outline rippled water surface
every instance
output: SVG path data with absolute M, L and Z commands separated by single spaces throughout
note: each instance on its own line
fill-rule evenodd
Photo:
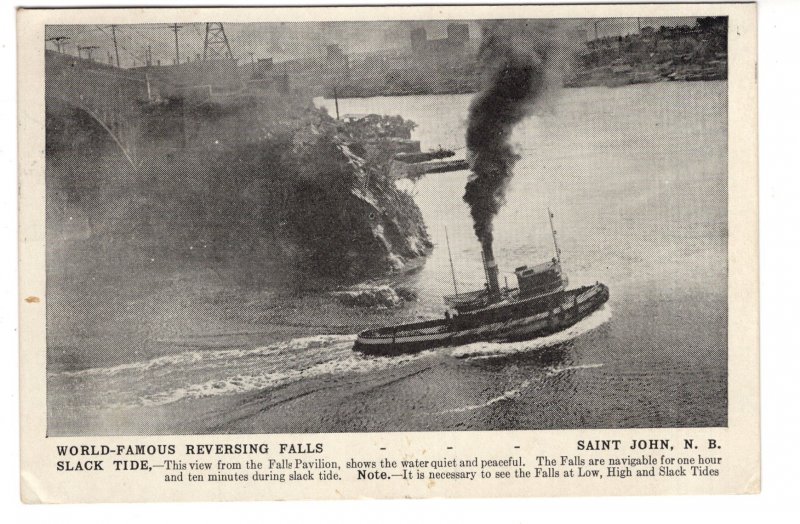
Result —
M 726 132 L 727 84 L 723 82 L 673 83 L 567 90 L 546 102 L 513 135 L 521 156 L 503 208 L 495 223 L 495 253 L 504 275 L 514 284 L 513 267 L 547 260 L 553 255 L 546 210 L 553 209 L 566 271 L 573 286 L 600 280 L 610 286 L 611 298 L 603 308 L 566 331 L 530 342 L 474 344 L 402 357 L 367 357 L 351 351 L 354 334 L 364 327 L 443 315 L 442 295 L 453 291 L 444 237 L 447 226 L 460 290 L 480 287 L 483 279 L 479 250 L 462 196 L 467 172 L 430 175 L 405 189 L 414 192 L 436 247 L 422 268 L 395 279 L 418 293 L 419 301 L 395 310 L 362 313 L 323 296 L 288 297 L 272 291 L 220 288 L 203 271 L 172 276 L 166 294 L 163 281 L 134 290 L 114 289 L 109 306 L 109 324 L 63 341 L 55 336 L 48 383 L 51 434 L 316 431 L 366 431 L 723 426 L 727 424 L 727 169 Z M 469 94 L 339 100 L 341 113 L 399 114 L 418 123 L 415 135 L 425 149 L 441 145 L 462 152 Z M 152 312 L 146 329 L 113 327 L 136 324 L 136 312 Z M 127 346 L 123 356 L 109 349 Z

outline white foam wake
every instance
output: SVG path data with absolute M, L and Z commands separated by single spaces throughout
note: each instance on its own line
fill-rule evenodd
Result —
M 526 380 L 514 388 L 506 391 L 500 395 L 492 398 L 480 404 L 469 405 L 461 407 L 449 409 L 439 412 L 442 413 L 458 413 L 475 410 L 487 407 L 498 402 L 515 398 L 524 390 L 530 386 L 532 380 Z M 581 365 L 558 367 L 545 368 L 545 376 L 550 377 L 569 371 L 587 369 L 600 368 L 604 364 L 585 364 Z
M 454 408 L 442 411 L 439 413 L 459 413 L 483 408 L 504 400 L 508 400 L 515 397 L 530 385 L 530 381 L 526 380 L 520 384 L 520 385 L 513 389 L 506 391 L 502 394 L 487 401 L 481 404 L 469 405 L 457 408 Z
M 339 375 L 349 373 L 365 373 L 404 364 L 423 357 L 431 352 L 393 357 L 369 357 L 354 353 L 344 358 L 337 357 L 305 367 L 256 375 L 240 374 L 175 388 L 168 391 L 142 396 L 134 401 L 118 405 L 116 407 L 156 406 L 180 401 L 243 393 L 272 388 L 305 379 L 320 377 L 326 375 Z
M 112 376 L 128 372 L 139 372 L 143 373 L 162 368 L 175 368 L 188 365 L 194 367 L 211 365 L 249 357 L 267 357 L 285 351 L 294 351 L 306 349 L 316 346 L 334 348 L 354 343 L 356 335 L 318 335 L 288 340 L 256 348 L 240 349 L 193 350 L 155 358 L 149 360 L 129 363 L 108 367 L 89 368 L 75 371 L 65 371 L 57 374 L 67 377 L 98 376 Z
M 458 347 L 452 350 L 451 355 L 458 358 L 490 358 L 506 356 L 513 354 L 539 350 L 566 342 L 595 329 L 608 322 L 612 316 L 610 305 L 606 304 L 595 312 L 565 330 L 546 336 L 526 341 L 514 342 L 478 342 Z
M 556 367 L 552 367 L 546 368 L 546 376 L 549 377 L 555 376 L 565 372 L 577 370 L 587 369 L 591 369 L 603 367 L 603 363 L 597 363 L 595 364 L 586 364 L 570 366 Z

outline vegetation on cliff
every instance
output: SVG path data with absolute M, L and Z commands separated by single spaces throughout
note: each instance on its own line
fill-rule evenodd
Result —
M 221 276 L 258 286 L 264 279 L 304 283 L 317 278 L 350 279 L 401 269 L 410 261 L 424 255 L 431 246 L 420 212 L 411 196 L 397 189 L 387 175 L 392 140 L 408 136 L 414 124 L 399 117 L 381 117 L 357 125 L 340 122 L 310 105 L 298 104 L 278 116 L 259 105 L 198 111 L 188 118 L 216 118 L 220 140 L 203 136 L 185 149 L 162 150 L 147 157 L 137 170 L 123 163 L 110 140 L 85 114 L 64 108 L 48 108 L 47 144 L 48 228 L 50 255 L 59 259 L 54 267 L 105 265 L 113 262 L 145 268 L 158 264 L 174 267 L 194 262 L 215 268 Z M 239 139 L 220 143 L 234 132 Z

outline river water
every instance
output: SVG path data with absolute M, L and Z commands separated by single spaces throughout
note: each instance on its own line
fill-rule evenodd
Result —
M 565 270 L 572 286 L 598 281 L 608 284 L 612 297 L 603 308 L 563 333 L 528 342 L 483 343 L 395 358 L 364 357 L 351 351 L 355 332 L 370 326 L 443 315 L 442 295 L 454 291 L 444 234 L 447 227 L 459 291 L 480 288 L 484 279 L 480 254 L 463 194 L 467 171 L 430 175 L 413 184 L 404 180 L 402 188 L 414 193 L 436 247 L 422 268 L 394 280 L 417 291 L 418 301 L 398 309 L 361 313 L 321 296 L 289 300 L 267 291 L 233 293 L 239 311 L 282 311 L 229 319 L 223 330 L 213 307 L 197 307 L 212 312 L 204 323 L 159 337 L 158 350 L 143 348 L 125 361 L 51 371 L 48 382 L 50 434 L 230 432 L 461 430 L 726 426 L 727 420 L 727 82 L 676 82 L 609 88 L 565 89 L 543 104 L 512 136 L 521 157 L 507 192 L 507 202 L 495 221 L 495 254 L 503 276 L 515 285 L 514 267 L 541 262 L 554 256 L 546 209 L 553 209 Z M 398 114 L 419 124 L 413 135 L 425 149 L 441 146 L 463 152 L 466 117 L 471 95 L 438 95 L 339 100 L 340 113 Z M 218 305 L 222 291 L 186 291 L 190 310 L 194 301 Z M 332 100 L 316 100 L 333 112 Z

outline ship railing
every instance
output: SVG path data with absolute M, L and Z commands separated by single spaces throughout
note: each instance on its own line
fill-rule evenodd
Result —
M 392 338 L 397 332 L 402 332 L 405 337 L 408 334 L 429 334 L 438 332 L 444 325 L 443 319 L 433 319 L 409 324 L 392 326 L 368 330 L 362 333 L 362 336 L 374 338 Z
M 524 290 L 520 289 L 520 294 L 524 296 L 525 299 L 536 298 L 536 296 L 542 296 L 564 290 L 565 285 L 563 281 L 560 280 L 557 282 L 552 281 L 545 284 Z
M 587 299 L 594 295 L 599 293 L 601 289 L 597 284 L 590 286 L 587 290 L 577 296 L 579 301 Z
M 528 276 L 549 271 L 554 269 L 560 273 L 560 265 L 555 261 L 548 261 L 529 267 L 523 266 L 525 269 L 519 268 L 515 271 L 524 276 Z

